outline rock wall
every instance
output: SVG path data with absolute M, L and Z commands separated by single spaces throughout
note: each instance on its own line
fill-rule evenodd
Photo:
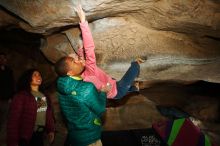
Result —
M 216 0 L 131 0 L 124 1 L 119 0 L 52 0 L 0 0 L 0 20 L 1 38 L 0 45 L 1 51 L 13 51 L 9 57 L 14 60 L 11 63 L 16 71 L 17 77 L 22 70 L 31 67 L 37 67 L 43 70 L 43 74 L 46 75 L 45 80 L 52 84 L 56 77 L 53 69 L 53 65 L 59 58 L 72 52 L 76 49 L 80 31 L 78 24 L 79 19 L 74 11 L 74 7 L 80 2 L 85 11 L 94 39 L 96 47 L 95 51 L 97 59 L 98 66 L 103 69 L 115 78 L 120 79 L 129 66 L 131 61 L 138 57 L 147 59 L 145 63 L 141 64 L 141 71 L 138 80 L 143 81 L 141 94 L 127 97 L 124 100 L 114 103 L 109 102 L 114 106 L 108 106 L 104 127 L 107 130 L 118 130 L 150 127 L 152 122 L 163 118 L 156 109 L 156 105 L 171 106 L 175 106 L 181 108 L 189 113 L 196 118 L 203 121 L 203 125 L 200 127 L 219 143 L 219 124 L 217 123 L 219 116 L 219 93 L 213 99 L 210 91 L 208 95 L 190 94 L 193 89 L 189 88 L 184 85 L 192 84 L 198 80 L 220 83 L 220 2 Z M 60 145 L 65 139 L 66 130 L 62 120 L 55 90 L 51 91 L 57 122 L 57 138 L 55 144 Z M 31 39 L 32 34 L 25 37 L 19 33 L 12 31 L 15 29 L 21 29 L 31 33 L 38 36 Z M 10 31 L 14 32 L 8 38 L 5 34 Z M 19 38 L 19 41 L 13 41 L 12 36 Z M 39 50 L 45 55 L 43 56 L 39 51 Z M 37 39 L 37 43 L 33 40 Z M 167 84 L 167 81 L 172 82 Z
M 2 27 L 7 27 L 11 26 L 18 27 L 30 32 L 43 34 L 41 50 L 50 61 L 54 62 L 62 56 L 72 51 L 72 47 L 69 42 L 78 40 L 78 18 L 73 8 L 80 2 L 85 11 L 92 31 L 96 47 L 96 52 L 98 65 L 104 69 L 116 79 L 120 79 L 128 67 L 131 61 L 140 56 L 149 59 L 141 67 L 141 71 L 140 80 L 162 80 L 166 79 L 189 80 L 204 80 L 214 82 L 220 82 L 219 68 L 220 64 L 220 44 L 219 40 L 220 36 L 220 16 L 219 9 L 220 3 L 212 0 L 203 1 L 199 0 L 190 1 L 174 0 L 159 0 L 155 1 L 147 0 L 130 0 L 126 1 L 96 0 L 89 1 L 79 0 L 74 1 L 72 0 L 63 1 L 59 0 L 47 1 L 41 0 L 35 1 L 29 0 L 21 1 L 15 0 L 11 1 L 3 0 L 0 3 L 2 7 L 0 15 L 5 16 L 0 18 Z M 65 32 L 74 32 L 75 37 L 68 38 Z

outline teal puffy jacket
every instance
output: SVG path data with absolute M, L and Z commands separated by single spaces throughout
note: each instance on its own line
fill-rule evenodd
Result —
M 59 101 L 61 109 L 67 121 L 68 133 L 68 138 L 72 144 L 72 145 L 77 146 L 85 146 L 90 144 L 96 141 L 101 138 L 101 132 L 102 128 L 101 124 L 101 120 L 100 118 L 103 112 L 105 112 L 106 102 L 106 93 L 102 92 L 98 92 L 95 86 L 91 83 L 80 80 L 76 80 L 68 76 L 63 77 L 59 77 L 57 81 L 57 87 L 59 94 Z

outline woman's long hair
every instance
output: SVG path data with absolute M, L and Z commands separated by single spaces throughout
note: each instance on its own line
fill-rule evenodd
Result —
M 31 88 L 32 76 L 35 71 L 39 71 L 38 72 L 40 71 L 34 68 L 31 69 L 29 69 L 24 72 L 23 73 L 20 77 L 17 84 L 17 89 L 18 91 L 25 90 L 29 92 L 31 91 Z

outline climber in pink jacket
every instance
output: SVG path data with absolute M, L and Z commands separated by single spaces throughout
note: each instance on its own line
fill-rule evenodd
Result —
M 83 44 L 83 46 L 78 49 L 77 54 L 78 55 L 72 54 L 70 55 L 59 59 L 55 66 L 56 72 L 61 76 L 69 75 L 75 77 L 75 79 L 82 79 L 87 82 L 91 82 L 95 85 L 98 90 L 108 90 L 107 94 L 107 98 L 110 99 L 120 99 L 125 96 L 128 92 L 139 91 L 138 87 L 132 85 L 135 79 L 138 75 L 140 71 L 140 66 L 139 64 L 144 62 L 145 61 L 139 58 L 135 60 L 137 61 L 132 62 L 131 65 L 125 74 L 120 81 L 117 81 L 107 74 L 101 69 L 97 66 L 95 53 L 94 51 L 95 47 L 91 32 L 89 28 L 88 23 L 85 18 L 85 14 L 81 7 L 81 5 L 74 9 L 77 13 L 80 19 L 80 26 L 82 34 Z M 72 57 L 72 62 L 70 58 L 70 57 Z

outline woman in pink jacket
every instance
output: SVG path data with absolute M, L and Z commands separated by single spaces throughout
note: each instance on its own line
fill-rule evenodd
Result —
M 140 58 L 135 61 L 131 63 L 131 65 L 125 74 L 120 81 L 117 81 L 107 74 L 97 66 L 96 61 L 95 53 L 94 51 L 95 47 L 91 32 L 89 28 L 88 23 L 85 18 L 85 14 L 81 7 L 81 5 L 80 5 L 75 9 L 80 19 L 80 26 L 82 34 L 83 42 L 83 47 L 79 48 L 77 54 L 77 55 L 70 54 L 72 55 L 64 57 L 60 59 L 59 59 L 55 66 L 56 72 L 61 76 L 70 75 L 68 76 L 73 76 L 78 78 L 82 78 L 84 81 L 88 82 L 92 82 L 96 87 L 99 90 L 103 89 L 103 87 L 108 89 L 107 96 L 108 99 L 120 99 L 125 96 L 127 92 L 138 91 L 139 89 L 132 86 L 133 83 L 135 79 L 138 75 L 140 71 L 140 66 L 139 64 L 144 62 L 144 60 L 140 59 Z M 71 58 L 72 56 L 73 60 L 71 61 L 70 57 Z

